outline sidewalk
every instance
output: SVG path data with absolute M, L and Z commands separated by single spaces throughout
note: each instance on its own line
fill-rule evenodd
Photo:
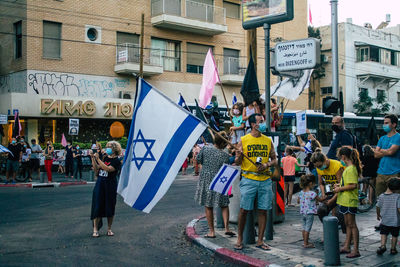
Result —
M 324 250 L 321 238 L 323 237 L 322 224 L 316 215 L 310 237 L 310 242 L 314 243 L 315 248 L 305 250 L 302 246 L 303 242 L 302 237 L 302 223 L 298 205 L 295 207 L 289 207 L 286 211 L 285 222 L 274 225 L 274 240 L 270 241 L 264 241 L 272 247 L 272 251 L 263 251 L 255 247 L 255 245 L 246 245 L 242 251 L 233 250 L 237 237 L 230 238 L 224 235 L 224 229 L 220 229 L 216 228 L 216 239 L 202 238 L 207 233 L 208 229 L 207 222 L 205 217 L 198 218 L 191 221 L 186 228 L 186 236 L 193 242 L 207 249 L 212 251 L 217 255 L 227 260 L 247 266 L 324 266 Z M 356 219 L 360 235 L 360 251 L 361 257 L 354 259 L 347 259 L 343 253 L 341 256 L 341 266 L 400 266 L 400 254 L 395 255 L 391 255 L 387 252 L 381 256 L 377 256 L 376 251 L 380 244 L 380 235 L 378 231 L 375 231 L 374 226 L 377 222 L 375 208 L 366 213 L 357 214 Z M 342 243 L 345 239 L 345 236 L 339 229 L 339 238 Z M 237 224 L 230 224 L 231 230 L 237 233 Z M 387 244 L 390 248 L 390 239 Z M 293 199 L 297 199 L 296 195 Z
M 93 184 L 96 182 L 91 180 L 90 171 L 86 171 L 82 173 L 82 180 L 67 178 L 64 177 L 66 175 L 53 172 L 52 175 L 52 183 L 47 183 L 47 177 L 46 173 L 41 173 L 41 176 L 44 175 L 44 180 L 43 184 L 37 177 L 37 173 L 31 183 L 27 180 L 24 182 L 18 182 L 17 180 L 15 184 L 10 183 L 5 185 L 6 179 L 6 175 L 0 175 L 0 187 L 23 187 L 27 188 L 42 187 L 59 187 L 75 185 L 80 185 Z

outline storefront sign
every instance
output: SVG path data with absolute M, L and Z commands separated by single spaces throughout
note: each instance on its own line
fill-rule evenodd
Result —
M 69 135 L 78 135 L 79 131 L 79 119 L 71 119 L 70 117 L 69 122 Z
M 83 117 L 95 115 L 97 110 L 95 102 L 90 100 L 84 101 L 79 101 L 75 103 L 73 100 L 61 100 L 45 99 L 41 99 L 41 105 L 40 110 L 43 115 L 49 115 L 54 113 L 57 115 L 62 115 Z M 121 103 L 107 102 L 103 107 L 104 111 L 103 116 L 106 117 L 112 117 L 127 118 L 131 117 L 133 112 L 133 108 L 131 104 L 127 103 Z
M 8 120 L 8 116 L 6 115 L 0 114 L 0 124 L 7 124 Z

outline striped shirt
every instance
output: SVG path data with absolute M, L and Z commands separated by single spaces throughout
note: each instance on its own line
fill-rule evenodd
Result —
M 400 207 L 400 194 L 395 193 L 389 194 L 384 193 L 379 196 L 378 201 L 376 206 L 380 208 L 380 212 L 382 219 L 381 224 L 385 225 L 386 226 L 396 227 L 400 226 L 400 212 L 399 214 L 398 210 Z

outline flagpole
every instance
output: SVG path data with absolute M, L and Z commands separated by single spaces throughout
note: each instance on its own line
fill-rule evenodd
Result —
M 229 107 L 226 97 L 223 87 L 219 74 L 217 67 L 217 66 L 216 64 L 215 69 L 218 76 L 219 82 L 219 83 L 223 96 L 227 109 L 227 111 L 229 115 L 231 123 L 233 123 L 232 121 L 232 117 Z M 219 62 L 218 60 L 217 63 Z

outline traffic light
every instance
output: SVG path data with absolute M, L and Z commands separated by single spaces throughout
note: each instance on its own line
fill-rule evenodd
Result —
M 338 110 L 341 106 L 341 102 L 336 98 L 329 96 L 324 98 L 323 97 L 323 101 L 322 105 L 323 107 L 322 111 L 327 115 L 337 114 L 338 112 Z

